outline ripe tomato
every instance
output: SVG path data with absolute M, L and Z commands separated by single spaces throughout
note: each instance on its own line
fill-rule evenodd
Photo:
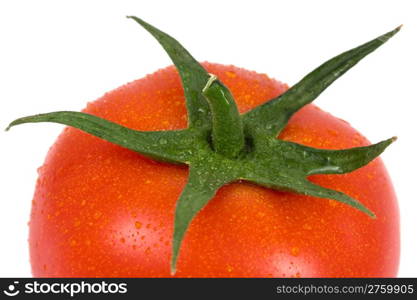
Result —
M 377 215 L 377 219 L 372 219 L 363 213 L 339 202 L 269 189 L 243 182 L 230 184 L 221 188 L 217 194 L 192 222 L 185 237 L 177 267 L 176 277 L 390 277 L 396 275 L 399 259 L 399 224 L 396 198 L 390 180 L 381 160 L 378 158 L 366 166 L 345 175 L 314 175 L 309 178 L 322 186 L 341 191 L 356 198 Z M 67 127 L 50 150 L 44 165 L 40 168 L 30 221 L 30 251 L 33 275 L 43 277 L 170 277 L 170 262 L 175 204 L 186 182 L 188 167 L 158 162 L 75 129 Z M 156 130 L 185 128 L 187 124 L 183 92 L 177 72 L 172 66 L 112 91 L 88 106 L 85 111 L 136 130 Z M 278 138 L 318 148 L 339 149 L 368 145 L 368 141 L 347 123 L 309 104 L 295 114 Z M 242 113 L 284 92 L 287 86 L 264 75 L 231 66 L 205 63 L 205 68 L 220 78 L 231 91 Z

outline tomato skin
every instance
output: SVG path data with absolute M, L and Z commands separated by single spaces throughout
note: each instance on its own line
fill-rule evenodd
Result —
M 188 230 L 181 251 L 177 267 L 176 277 L 396 277 L 399 261 L 399 218 L 396 198 L 390 179 L 379 157 L 366 166 L 351 173 L 342 175 L 312 175 L 311 180 L 325 187 L 342 191 L 356 198 L 377 214 L 376 220 L 350 207 L 334 201 L 267 189 L 248 183 L 235 183 L 224 186 L 194 220 Z M 39 176 L 33 201 L 29 237 L 32 272 L 35 277 L 169 277 L 171 250 L 175 204 L 185 184 L 188 172 L 187 167 L 158 162 L 72 128 L 66 128 L 49 151 L 45 163 L 39 170 Z M 88 105 L 85 111 L 134 129 L 143 130 L 167 130 L 185 128 L 187 122 L 183 93 L 178 74 L 172 66 L 114 90 Z M 313 105 L 307 105 L 293 117 L 279 138 L 319 148 L 338 149 L 369 145 L 368 141 L 347 123 L 330 115 Z M 260 74 L 229 66 L 205 63 L 206 70 L 217 75 L 229 88 L 237 101 L 240 111 L 244 112 L 284 92 L 287 86 Z

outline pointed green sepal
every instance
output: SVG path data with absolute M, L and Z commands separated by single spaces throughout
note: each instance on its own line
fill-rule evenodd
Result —
M 210 113 L 208 105 L 202 94 L 202 91 L 206 84 L 209 78 L 209 74 L 207 72 L 191 55 L 179 42 L 167 34 L 147 23 L 141 19 L 134 16 L 127 16 L 134 20 L 150 33 L 162 46 L 172 60 L 178 71 L 182 80 L 188 113 L 189 127 L 196 127 L 207 126 L 210 119 Z
M 133 130 L 90 114 L 78 112 L 66 111 L 61 111 L 24 117 L 15 120 L 5 129 L 8 130 L 14 126 L 26 123 L 49 122 L 58 123 L 74 127 L 100 138 L 118 145 L 140 153 L 155 159 L 175 163 L 185 163 L 189 161 L 189 150 L 193 142 L 193 138 L 189 132 L 185 130 L 173 131 L 141 131 Z
M 178 200 L 176 205 L 174 227 L 174 231 L 172 248 L 171 269 L 171 273 L 173 276 L 176 272 L 176 267 L 180 249 L 185 234 L 192 220 L 203 207 L 212 199 L 219 188 L 227 183 L 232 181 L 234 177 L 229 171 L 223 172 L 222 173 L 220 165 L 214 166 L 202 161 L 195 165 L 191 164 L 190 167 L 188 181 Z
M 351 172 L 366 165 L 376 158 L 390 145 L 398 138 L 393 137 L 392 138 L 385 140 L 373 145 L 340 150 L 327 150 L 311 148 L 303 146 L 302 147 L 308 154 L 308 158 L 304 160 L 309 166 L 310 170 L 308 171 L 308 175 L 319 174 L 342 174 Z
M 328 189 L 314 184 L 307 180 L 305 182 L 296 192 L 315 197 L 321 198 L 325 198 L 335 200 L 348 205 L 366 214 L 372 218 L 376 218 L 376 215 L 364 205 L 362 203 L 355 199 L 339 191 Z
M 297 173 L 295 172 L 290 176 L 286 176 L 278 174 L 272 177 L 270 173 L 265 176 L 265 174 L 256 174 L 254 173 L 244 179 L 249 181 L 269 188 L 294 192 L 305 195 L 310 196 L 335 200 L 348 205 L 364 213 L 373 218 L 376 218 L 375 214 L 360 202 L 357 200 L 339 191 L 328 189 L 314 184 L 302 176 L 297 177 Z
M 271 100 L 262 105 L 255 108 L 244 115 L 244 121 L 249 130 L 261 132 L 270 136 L 277 136 L 284 128 L 293 114 L 307 104 L 311 103 L 318 96 L 337 79 L 355 65 L 362 59 L 386 42 L 400 30 L 401 26 L 354 49 L 347 51 L 329 60 L 314 70 L 306 76 L 299 82 L 279 97 Z

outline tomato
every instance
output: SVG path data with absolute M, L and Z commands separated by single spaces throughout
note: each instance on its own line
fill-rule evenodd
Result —
M 222 187 L 215 196 L 196 216 L 186 233 L 177 265 L 176 277 L 391 277 L 396 275 L 399 261 L 399 220 L 397 203 L 392 184 L 381 159 L 377 158 L 364 167 L 344 175 L 313 175 L 308 178 L 321 186 L 343 192 L 356 198 L 375 213 L 378 218 L 372 219 L 363 213 L 336 201 L 269 189 L 245 182 L 235 182 Z M 49 151 L 45 163 L 40 169 L 31 213 L 29 242 L 33 276 L 40 277 L 169 277 L 175 204 L 186 183 L 188 167 L 160 162 L 72 128 L 66 128 Z M 168 130 L 186 128 L 187 122 L 184 95 L 178 74 L 174 67 L 168 67 L 144 78 L 120 87 L 88 105 L 84 111 L 130 128 L 140 130 Z M 295 114 L 278 138 L 317 148 L 340 149 L 369 145 L 368 140 L 347 123 L 309 103 Z M 284 92 L 287 86 L 264 75 L 231 66 L 205 63 L 204 67 L 211 73 L 216 74 L 232 93 L 242 113 Z

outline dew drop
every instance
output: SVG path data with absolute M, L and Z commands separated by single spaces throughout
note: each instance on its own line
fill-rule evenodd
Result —
M 142 223 L 138 221 L 135 222 L 135 227 L 136 229 L 140 229 L 142 227 Z
M 225 73 L 228 77 L 232 78 L 236 77 L 236 73 L 232 71 L 226 71 Z
M 309 224 L 305 224 L 301 227 L 306 230 L 311 230 L 312 228 Z
M 300 251 L 298 247 L 292 247 L 290 253 L 291 251 L 291 255 L 293 256 L 297 256 L 299 255 L 299 251 Z
M 102 214 L 100 211 L 96 211 L 93 216 L 95 218 L 93 219 L 97 219 L 96 220 L 100 218 Z
M 295 278 L 300 278 L 301 276 L 300 272 L 298 272 L 295 274 Z
M 40 174 L 42 172 L 43 166 L 37 168 L 37 173 Z

